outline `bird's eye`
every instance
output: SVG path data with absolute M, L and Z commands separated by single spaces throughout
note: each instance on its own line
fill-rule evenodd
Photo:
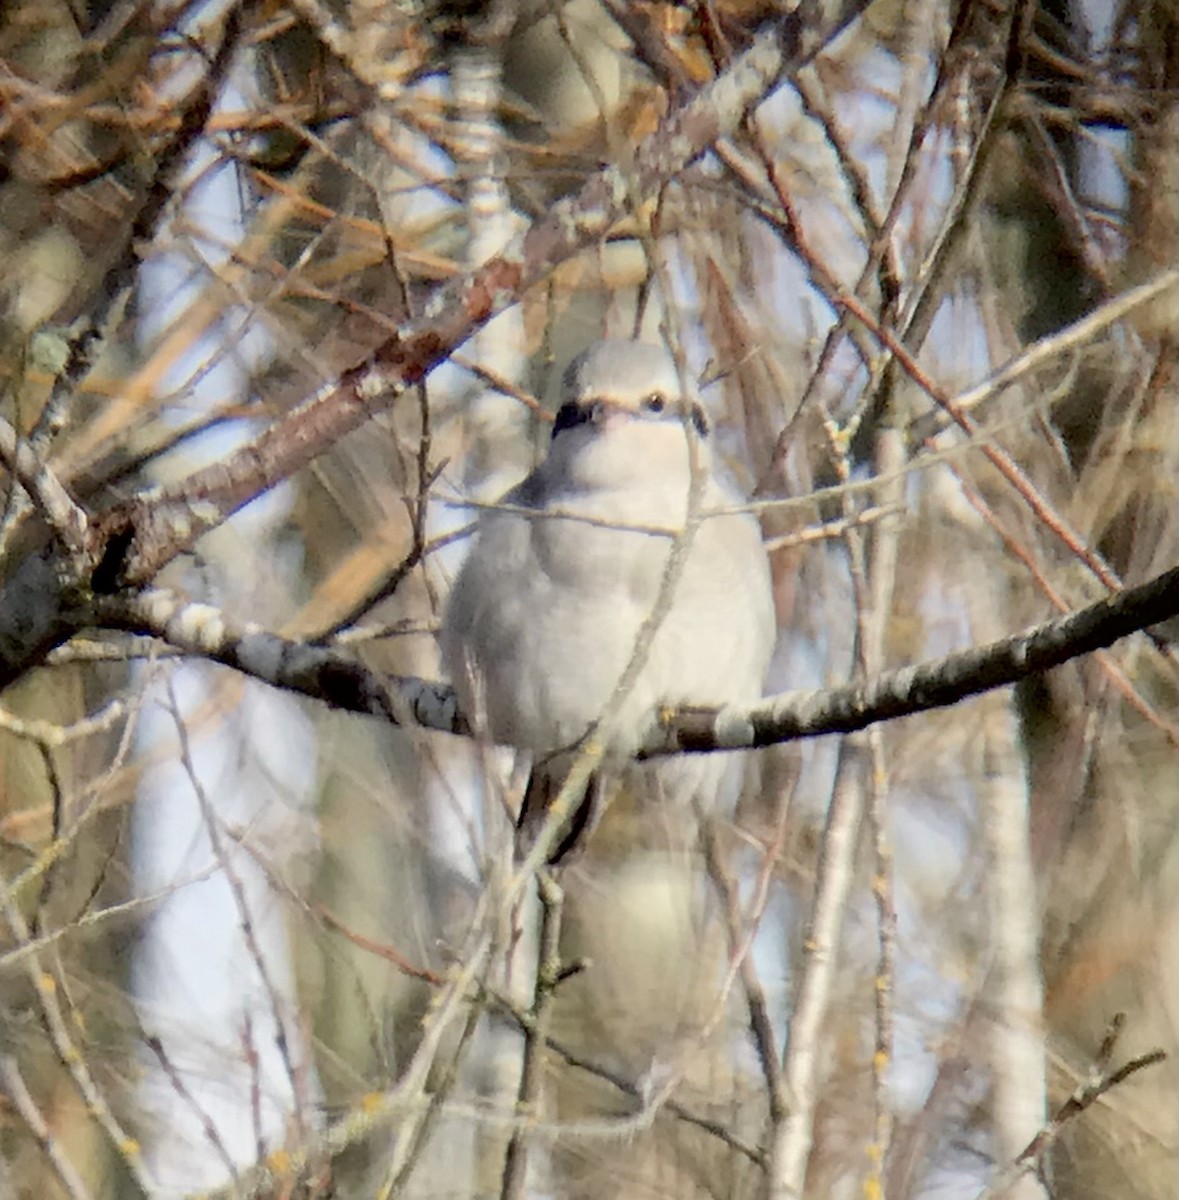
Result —
M 666 401 L 663 395 L 658 392 L 653 392 L 644 398 L 642 403 L 645 410 L 654 414 L 662 413 L 665 409 L 666 405 Z

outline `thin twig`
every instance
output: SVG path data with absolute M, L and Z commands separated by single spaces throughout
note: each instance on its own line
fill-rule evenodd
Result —
M 71 1200 L 90 1200 L 90 1191 L 57 1139 L 26 1085 L 15 1056 L 5 1055 L 0 1058 L 0 1079 L 10 1101 L 28 1129 L 40 1146 L 58 1180 Z
M 996 370 L 980 383 L 954 395 L 947 408 L 916 420 L 911 431 L 915 438 L 923 440 L 953 423 L 952 410 L 967 413 L 1013 385 L 1025 376 L 1060 355 L 1088 344 L 1099 334 L 1141 307 L 1158 299 L 1179 287 L 1179 270 L 1162 271 L 1148 281 L 1111 298 L 1080 319 L 1049 335 L 1044 336 Z
M 979 450 L 1007 481 L 1036 516 L 1102 584 L 1113 592 L 1124 586 L 1112 570 L 1038 490 L 1033 482 L 1007 451 L 991 441 L 979 444 Z M 881 325 L 858 299 L 845 294 L 839 302 L 864 323 L 890 352 L 905 371 L 968 437 L 974 438 L 979 431 L 973 420 L 955 404 L 954 400 L 917 362 L 911 353 L 891 331 Z
M 759 878 L 756 898 L 749 917 L 741 913 L 738 891 L 723 861 L 717 827 L 712 821 L 702 822 L 701 829 L 706 869 L 722 901 L 728 927 L 730 962 L 738 966 L 750 1019 L 750 1026 L 765 1081 L 771 1123 L 776 1126 L 783 1117 L 778 1044 L 764 991 L 751 951 L 752 943 L 769 897 L 769 885 L 785 833 L 788 806 L 784 801 L 779 807 L 775 841 L 766 849 Z
M 239 924 L 247 952 L 252 960 L 267 997 L 274 1025 L 273 1037 L 296 1101 L 294 1115 L 300 1137 L 306 1136 L 306 1119 L 301 1101 L 303 1097 L 291 1053 L 287 1029 L 287 1007 L 268 966 L 258 937 L 243 881 L 234 863 L 222 832 L 222 819 L 207 795 L 192 756 L 186 721 L 170 679 L 166 683 L 167 709 L 172 717 L 178 740 L 180 762 L 198 803 L 212 853 L 220 865 L 237 911 Z
M 1011 1165 L 978 1196 L 977 1200 L 995 1200 L 1006 1193 L 1023 1176 L 1043 1173 L 1046 1156 L 1067 1124 L 1079 1117 L 1112 1090 L 1142 1070 L 1165 1061 L 1168 1056 L 1162 1049 L 1156 1049 L 1137 1056 L 1111 1072 L 1107 1067 L 1124 1020 L 1121 1014 L 1117 1014 L 1110 1023 L 1096 1057 L 1093 1070 L 1088 1078 L 1074 1090 L 1044 1127 L 1040 1129 Z
M 564 895 L 552 872 L 541 870 L 536 877 L 540 904 L 540 927 L 533 998 L 529 1022 L 524 1031 L 524 1052 L 515 1112 L 522 1122 L 514 1127 L 506 1151 L 500 1195 L 502 1200 L 521 1200 L 527 1193 L 529 1154 L 529 1126 L 539 1122 L 542 1114 L 543 1065 L 556 990 L 561 979 L 560 935 Z
M 90 1115 L 107 1136 L 112 1147 L 144 1195 L 155 1195 L 157 1188 L 145 1165 L 139 1140 L 127 1132 L 117 1117 L 70 1032 L 70 1025 L 61 1009 L 58 980 L 42 964 L 40 954 L 32 952 L 24 957 L 22 966 L 37 1000 L 54 1053 L 71 1078 Z M 13 887 L 0 890 L 0 905 L 14 940 L 21 946 L 31 941 L 29 928 L 21 911 L 13 899 Z

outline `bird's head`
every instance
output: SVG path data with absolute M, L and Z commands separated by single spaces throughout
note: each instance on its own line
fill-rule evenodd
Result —
M 708 466 L 709 424 L 697 396 L 686 393 L 673 357 L 663 346 L 619 339 L 597 342 L 571 362 L 563 378 L 561 402 L 553 428 L 549 458 L 581 483 L 608 485 L 668 474 L 688 480 L 693 442 L 697 463 Z

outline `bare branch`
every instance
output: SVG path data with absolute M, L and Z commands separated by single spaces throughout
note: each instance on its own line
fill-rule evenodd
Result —
M 1000 641 L 886 674 L 863 685 L 771 697 L 747 711 L 727 709 L 677 713 L 647 745 L 646 754 L 760 747 L 803 737 L 856 731 L 874 723 L 953 704 L 975 695 L 1016 682 L 1103 647 L 1179 613 L 1179 567 L 1140 586 Z
M 1179 567 L 1147 583 L 1000 641 L 881 675 L 861 685 L 769 697 L 751 708 L 683 709 L 663 718 L 644 748 L 644 757 L 673 753 L 756 748 L 801 738 L 856 731 L 882 721 L 944 707 L 1056 667 L 1179 614 Z M 95 614 L 106 626 L 159 637 L 173 647 L 230 666 L 267 683 L 316 698 L 336 708 L 451 733 L 466 734 L 471 731 L 447 685 L 406 677 L 384 677 L 341 652 L 291 641 L 252 625 L 236 623 L 213 606 L 189 603 L 174 594 L 158 589 L 143 593 L 102 599 Z
M 802 66 L 859 13 L 863 0 L 831 0 L 830 5 L 807 4 L 763 33 L 722 75 L 674 113 L 636 147 L 633 163 L 609 166 L 590 178 L 576 195 L 554 205 L 548 215 L 479 268 L 438 288 L 419 316 L 406 322 L 371 355 L 233 455 L 161 491 L 144 494 L 102 516 L 99 541 L 108 549 L 100 570 L 104 587 L 147 582 L 165 565 L 255 497 L 309 463 L 346 434 L 386 408 L 494 316 L 511 305 L 570 257 L 601 239 L 632 207 L 635 197 L 651 197 L 729 130 L 790 71 Z

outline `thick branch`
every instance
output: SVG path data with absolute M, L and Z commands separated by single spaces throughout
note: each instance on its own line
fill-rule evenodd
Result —
M 749 708 L 681 709 L 662 722 L 645 747 L 644 755 L 754 748 L 801 738 L 859 730 L 875 723 L 946 706 L 1066 663 L 1179 613 L 1179 567 L 1147 583 L 998 642 L 885 674 L 870 682 L 840 688 L 772 696 Z M 211 606 L 185 603 L 180 597 L 158 590 L 101 601 L 98 618 L 104 625 L 159 637 L 178 649 L 228 665 L 270 684 L 316 698 L 336 708 L 456 734 L 469 733 L 450 688 L 443 684 L 380 675 L 340 651 L 288 641 L 257 627 L 235 623 Z
M 337 650 L 290 640 L 251 624 L 234 621 L 214 606 L 188 602 L 178 594 L 161 589 L 97 600 L 95 617 L 102 626 L 153 636 L 186 653 L 214 661 L 282 689 L 315 698 L 341 710 L 379 717 L 397 726 L 413 725 L 462 735 L 470 732 L 460 713 L 451 687 L 414 678 L 385 676 L 369 668 L 349 654 Z

